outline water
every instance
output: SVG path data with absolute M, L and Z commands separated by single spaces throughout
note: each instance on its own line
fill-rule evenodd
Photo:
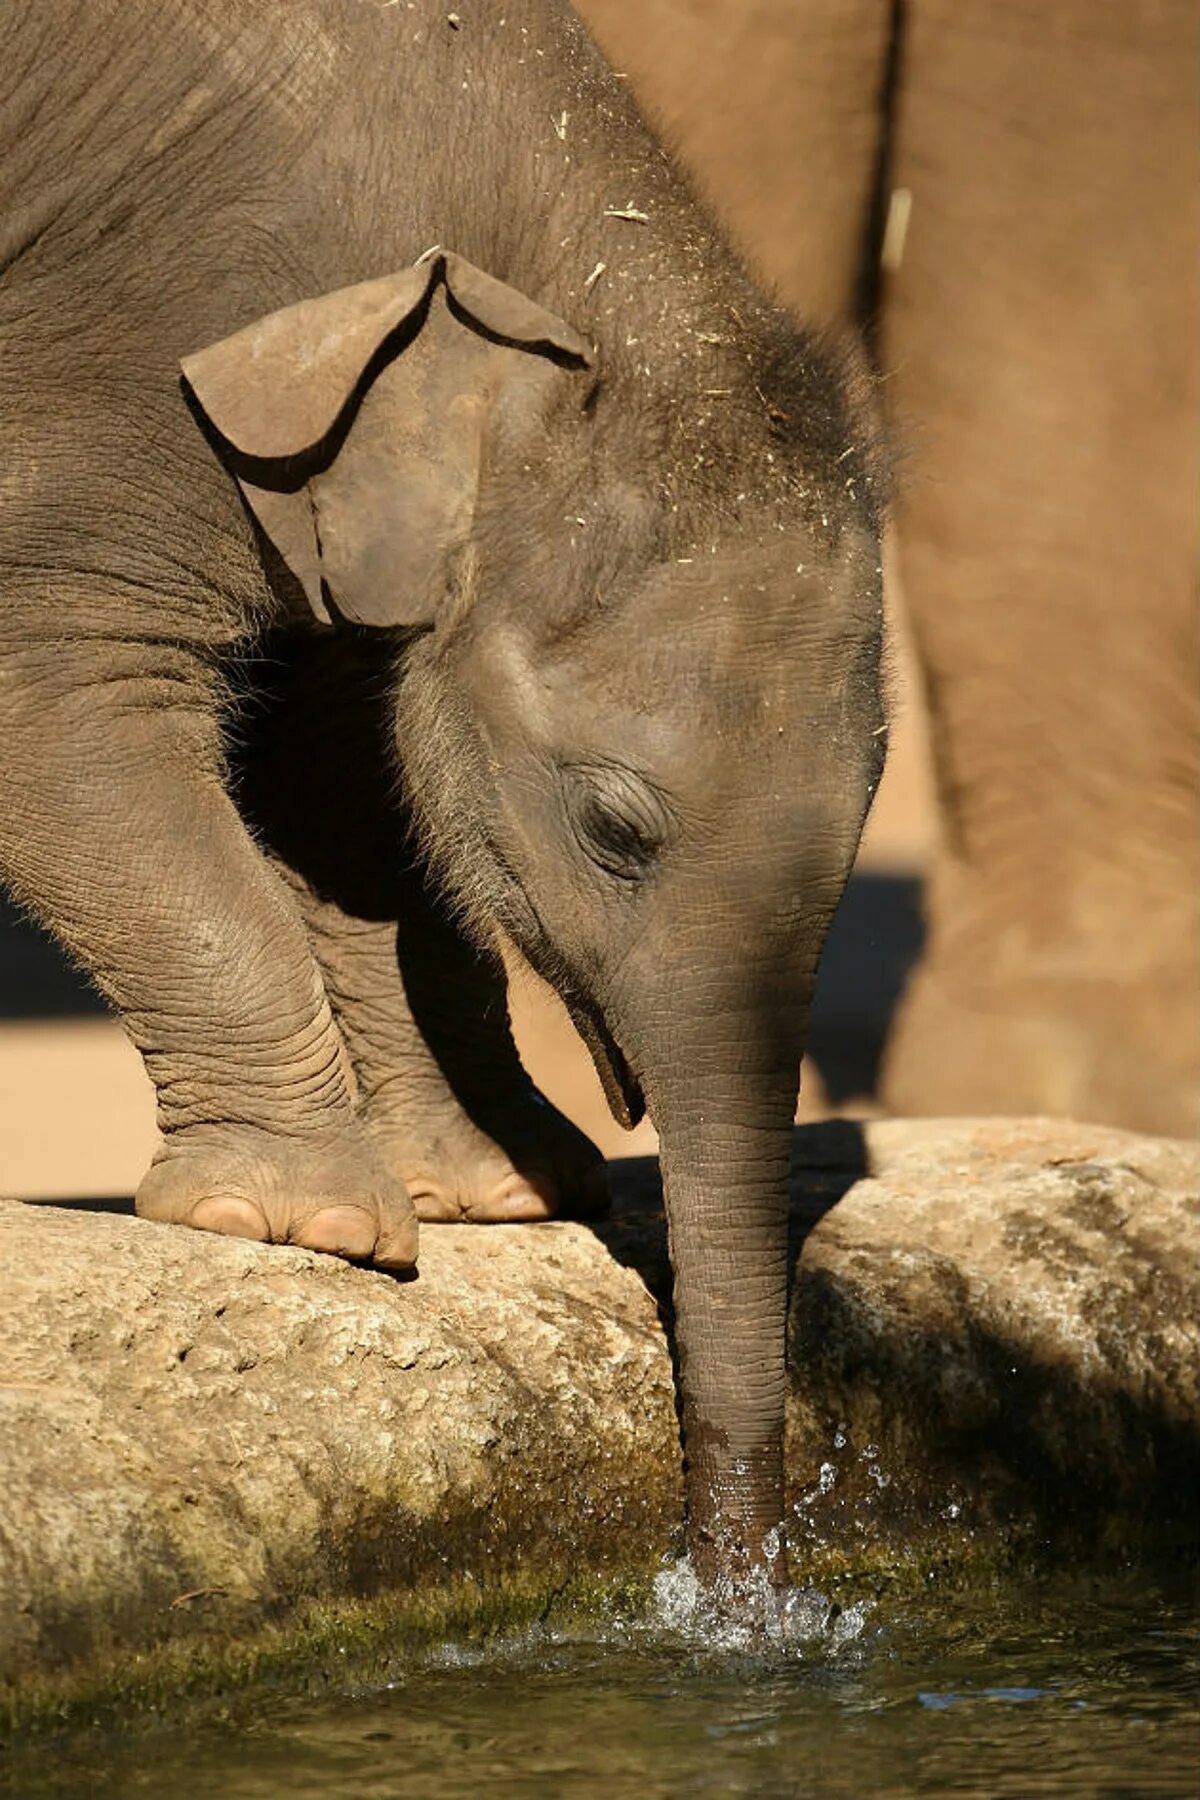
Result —
M 1131 1581 L 1028 1587 L 983 1600 L 932 1595 L 902 1611 L 833 1608 L 817 1595 L 799 1595 L 775 1644 L 751 1650 L 707 1614 L 683 1576 L 662 1581 L 653 1619 L 641 1626 L 614 1624 L 590 1636 L 564 1637 L 543 1629 L 502 1644 L 431 1650 L 386 1688 L 240 1698 L 223 1714 L 141 1729 L 121 1738 L 82 1735 L 18 1754 L 0 1788 L 32 1800 L 464 1800 L 812 1800 L 939 1796 L 941 1800 L 1139 1800 L 1200 1795 L 1200 1591 Z

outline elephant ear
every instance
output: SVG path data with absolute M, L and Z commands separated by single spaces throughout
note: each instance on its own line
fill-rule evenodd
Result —
M 454 552 L 470 535 L 485 430 L 494 409 L 521 394 L 536 399 L 553 384 L 592 367 L 593 353 L 584 338 L 541 306 L 453 254 L 441 251 L 407 270 L 286 308 L 183 360 L 182 371 L 205 421 L 259 523 L 300 582 L 318 619 L 337 617 L 372 626 L 422 626 L 433 622 Z

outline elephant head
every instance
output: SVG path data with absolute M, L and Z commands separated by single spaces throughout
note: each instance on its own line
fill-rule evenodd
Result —
M 615 1116 L 630 1125 L 647 1105 L 659 1131 L 673 1268 L 691 1554 L 705 1577 L 771 1561 L 782 1521 L 787 1178 L 799 1067 L 818 954 L 850 867 L 882 758 L 878 512 L 865 415 L 838 360 L 763 308 L 725 332 L 670 326 L 661 360 L 633 341 L 598 351 L 548 310 L 440 251 L 415 269 L 276 314 L 183 365 L 195 395 L 257 518 L 300 581 L 317 616 L 408 629 L 397 641 L 396 735 L 403 780 L 434 870 L 480 937 L 506 933 L 560 993 L 590 1049 Z

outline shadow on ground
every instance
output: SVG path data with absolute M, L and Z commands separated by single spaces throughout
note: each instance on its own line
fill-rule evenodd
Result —
M 104 1000 L 59 948 L 53 939 L 22 914 L 0 890 L 0 1021 L 68 1018 L 104 1015 L 108 1010 Z

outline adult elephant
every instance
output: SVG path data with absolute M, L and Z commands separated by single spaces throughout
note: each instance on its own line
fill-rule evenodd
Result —
M 581 10 L 675 140 L 754 261 L 804 314 L 863 321 L 872 333 L 908 459 L 896 511 L 902 587 L 926 690 L 942 833 L 928 888 L 929 944 L 895 1023 L 885 1067 L 885 1098 L 895 1110 L 1071 1113 L 1161 1132 L 1192 1132 L 1200 1119 L 1200 666 L 1197 595 L 1200 470 L 1200 205 L 1195 71 L 1200 57 L 1200 15 L 1190 0 L 1075 0 L 1046 8 L 1005 0 L 799 0 L 786 8 L 737 0 L 581 0 Z

